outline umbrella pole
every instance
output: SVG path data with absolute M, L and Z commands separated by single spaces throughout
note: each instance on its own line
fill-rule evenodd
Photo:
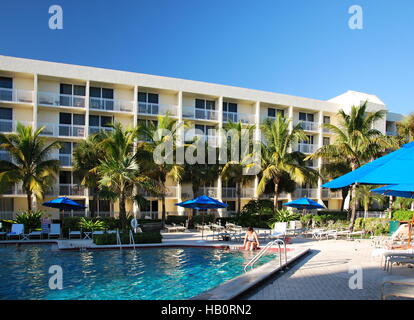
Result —
M 202 241 L 204 238 L 203 239 L 204 230 L 204 213 L 202 216 Z

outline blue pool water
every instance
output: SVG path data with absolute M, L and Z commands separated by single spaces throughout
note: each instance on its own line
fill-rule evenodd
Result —
M 144 300 L 187 299 L 216 286 L 243 273 L 243 269 L 245 262 L 252 258 L 252 252 L 228 252 L 218 249 L 192 248 L 157 248 L 132 250 L 88 251 L 83 252 L 54 250 L 51 245 L 25 245 L 18 248 L 11 246 L 0 246 L 0 299 L 47 299 L 54 300 L 77 299 L 140 299 Z M 48 283 L 51 276 L 48 272 L 50 265 L 58 265 L 62 267 L 63 273 L 63 290 L 50 290 Z M 275 258 L 274 253 L 262 258 L 257 266 Z

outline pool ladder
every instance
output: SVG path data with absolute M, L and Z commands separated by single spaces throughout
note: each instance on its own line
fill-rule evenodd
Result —
M 130 244 L 132 244 L 135 251 L 135 242 L 132 230 L 130 230 L 129 233 L 129 240 Z M 122 250 L 122 246 L 119 230 L 117 229 L 116 235 L 117 245 L 119 245 L 120 250 Z
M 280 239 L 275 239 L 277 240 L 270 241 L 264 248 L 260 250 L 260 252 L 256 255 L 245 265 L 244 270 L 246 273 L 249 266 L 252 270 L 253 268 L 255 263 L 269 250 L 272 246 L 277 244 L 278 245 L 279 253 L 279 265 L 282 266 L 282 262 L 281 245 L 285 246 L 284 247 L 284 250 L 285 264 L 287 264 L 287 256 L 286 245 L 285 241 L 284 241 Z

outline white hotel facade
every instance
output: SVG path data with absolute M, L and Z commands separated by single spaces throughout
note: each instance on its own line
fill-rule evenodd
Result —
M 141 121 L 156 120 L 157 116 L 168 112 L 180 122 L 189 120 L 211 140 L 216 138 L 207 135 L 208 130 L 221 128 L 226 121 L 230 120 L 258 126 L 267 118 L 275 116 L 280 111 L 294 123 L 300 122 L 310 140 L 295 147 L 303 153 L 311 153 L 324 144 L 332 143 L 332 134 L 320 125 L 324 123 L 337 124 L 336 114 L 340 109 L 349 110 L 351 106 L 368 101 L 368 110 L 387 110 L 387 106 L 375 95 L 351 91 L 326 101 L 216 84 L 114 70 L 10 57 L 0 55 L 0 132 L 14 132 L 17 122 L 37 127 L 44 126 L 43 136 L 61 142 L 62 148 L 52 157 L 60 160 L 61 165 L 58 180 L 45 197 L 45 201 L 60 196 L 68 196 L 88 206 L 91 200 L 86 189 L 80 185 L 80 180 L 72 170 L 72 152 L 77 142 L 100 130 L 109 130 L 108 124 L 119 121 L 126 127 L 134 127 Z M 340 209 L 341 194 L 320 188 L 321 180 L 316 186 L 299 185 L 293 194 L 281 194 L 281 202 L 305 196 L 326 204 L 329 209 Z M 27 208 L 25 196 L 20 185 L 15 185 L 0 195 L 0 218 L 11 218 L 13 214 Z M 236 210 L 236 187 L 219 179 L 212 185 L 205 185 L 200 192 L 228 202 L 230 210 L 219 213 L 225 215 Z M 190 184 L 177 184 L 169 179 L 166 206 L 168 214 L 184 214 L 173 204 L 193 197 Z M 376 123 L 375 127 L 389 135 L 396 135 L 396 124 L 403 116 L 399 114 L 387 112 L 386 119 Z M 149 196 L 150 204 L 145 208 L 141 208 L 140 215 L 156 217 L 161 214 L 161 201 Z M 100 216 L 116 215 L 119 205 L 102 199 L 97 205 Z M 242 189 L 242 206 L 250 200 L 257 197 L 257 178 Z M 322 162 L 314 160 L 308 165 L 318 169 Z M 126 210 L 131 212 L 138 209 L 130 202 Z M 9 155 L 0 150 L 0 159 L 8 159 Z M 265 194 L 259 198 L 271 198 Z M 85 211 L 74 214 L 84 215 Z M 40 207 L 45 210 L 54 210 Z

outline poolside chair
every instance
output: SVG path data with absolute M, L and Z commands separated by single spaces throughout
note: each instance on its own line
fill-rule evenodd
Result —
M 390 276 L 384 277 L 381 289 L 381 299 L 384 300 L 390 297 L 414 298 L 414 277 L 409 277 L 399 276 L 393 275 L 395 276 Z
M 12 224 L 12 227 L 11 232 L 7 233 L 7 237 L 9 238 L 17 236 L 19 239 L 23 236 L 24 232 L 24 225 L 22 224 Z
M 276 222 L 273 229 L 271 232 L 268 237 L 271 239 L 274 239 L 283 238 L 286 236 L 287 228 L 287 222 Z
M 43 235 L 42 231 L 31 231 L 28 235 L 29 238 L 33 236 L 38 237 L 39 237 L 40 240 L 42 237 L 42 233 Z
M 177 228 L 175 226 L 171 225 L 165 225 L 164 227 L 167 231 L 168 233 L 171 232 L 177 231 Z
M 81 230 L 71 231 L 69 228 L 69 239 L 74 236 L 79 237 L 80 240 L 82 237 L 82 232 Z
M 172 223 L 172 226 L 177 230 L 175 231 L 181 232 L 185 232 L 186 228 L 185 226 L 181 225 L 177 225 L 174 223 Z
M 392 273 L 393 264 L 401 265 L 405 265 L 409 264 L 414 265 L 414 254 L 410 253 L 400 253 L 396 252 L 396 253 L 389 252 L 385 254 L 384 253 L 385 260 L 385 264 L 384 268 L 391 273 Z
M 56 237 L 56 235 L 59 239 L 61 235 L 61 231 L 60 224 L 52 224 L 51 223 L 50 228 L 48 235 L 49 240 L 50 238 L 51 237 Z

